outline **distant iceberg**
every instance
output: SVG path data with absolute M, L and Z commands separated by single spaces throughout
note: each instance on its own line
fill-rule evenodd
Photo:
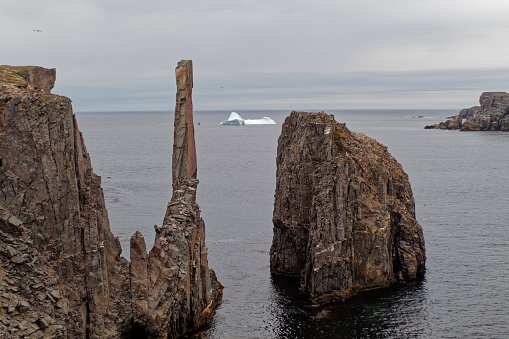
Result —
M 232 112 L 227 120 L 222 121 L 220 124 L 223 125 L 259 125 L 272 124 L 276 124 L 276 122 L 270 118 L 268 117 L 264 117 L 260 119 L 243 119 L 238 113 L 234 112 Z

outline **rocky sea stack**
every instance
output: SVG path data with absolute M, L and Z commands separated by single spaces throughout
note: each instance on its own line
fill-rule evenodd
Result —
M 509 93 L 503 92 L 485 92 L 481 94 L 479 101 L 481 106 L 474 106 L 470 108 L 461 110 L 458 115 L 450 118 L 447 121 L 432 125 L 425 126 L 425 129 L 443 129 L 469 131 L 509 131 Z
M 155 246 L 147 254 L 143 237 L 138 231 L 131 240 L 131 263 L 122 257 L 119 240 L 111 233 L 101 185 L 101 178 L 93 172 L 90 159 L 68 98 L 49 93 L 55 83 L 55 70 L 33 67 L 0 66 L 0 337 L 5 338 L 173 338 L 209 322 L 222 294 L 222 287 L 208 267 L 204 225 L 196 201 L 196 160 L 192 116 L 192 65 L 190 61 L 182 61 L 176 71 L 178 89 L 176 110 L 172 197 L 162 226 L 157 228 Z
M 320 112 L 294 112 L 285 120 L 278 143 L 277 159 L 276 187 L 273 220 L 274 228 L 273 242 L 270 252 L 270 266 L 272 274 L 300 277 L 301 289 L 313 298 L 334 297 L 345 298 L 363 290 L 385 287 L 397 282 L 411 281 L 423 277 L 425 269 L 425 250 L 422 229 L 415 218 L 414 201 L 408 178 L 401 166 L 379 142 L 360 133 L 351 132 L 345 125 L 335 121 L 333 116 Z

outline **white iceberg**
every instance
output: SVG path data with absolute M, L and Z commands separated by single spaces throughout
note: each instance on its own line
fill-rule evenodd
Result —
M 222 121 L 220 124 L 223 125 L 259 125 L 272 124 L 276 124 L 276 122 L 270 118 L 268 117 L 264 117 L 260 119 L 243 119 L 238 113 L 234 112 L 232 112 L 227 120 Z

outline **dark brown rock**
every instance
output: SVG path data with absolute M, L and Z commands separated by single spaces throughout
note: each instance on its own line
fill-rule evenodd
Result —
M 174 139 L 172 163 L 172 168 L 174 191 L 179 179 L 196 178 L 197 170 L 196 152 L 194 134 L 192 94 L 193 82 L 193 69 L 191 60 L 181 60 L 175 70 L 177 83 L 177 88 L 174 127 Z
M 148 254 L 143 236 L 138 231 L 131 240 L 131 264 L 122 256 L 119 240 L 111 233 L 101 185 L 101 178 L 93 172 L 90 159 L 68 98 L 50 94 L 55 78 L 55 72 L 37 67 L 0 66 L 0 337 L 93 338 L 119 338 L 129 336 L 136 325 L 149 338 L 175 338 L 190 330 L 207 324 L 221 299 L 222 287 L 208 267 L 204 225 L 196 199 L 196 157 L 192 119 L 192 65 L 190 61 L 182 61 L 176 71 L 178 85 L 173 166 L 174 190 L 162 227 L 158 228 L 154 247 Z
M 134 322 L 142 326 L 150 336 L 159 338 L 174 337 L 191 329 L 198 328 L 209 323 L 215 309 L 221 300 L 222 286 L 217 280 L 213 271 L 209 269 L 205 241 L 205 226 L 200 214 L 200 209 L 196 202 L 197 173 L 192 104 L 192 61 L 183 59 L 176 68 L 177 88 L 172 172 L 173 176 L 173 194 L 161 227 L 156 227 L 156 243 L 147 256 L 145 249 L 145 243 L 141 233 L 136 233 L 131 239 L 131 275 L 133 299 Z
M 392 157 L 384 146 L 362 134 L 349 131 L 344 124 L 336 123 L 332 115 L 321 113 L 292 112 L 285 121 L 278 143 L 276 188 L 273 219 L 274 235 L 270 255 L 270 267 L 273 274 L 300 277 L 301 288 L 313 298 L 332 296 L 345 298 L 359 291 L 388 286 L 395 282 L 415 280 L 423 276 L 425 268 L 425 251 L 422 230 L 415 218 L 414 202 L 409 182 L 399 163 Z
M 1 257 L 4 268 L 0 273 L 0 292 L 15 289 L 19 307 L 9 313 L 9 322 L 23 322 L 26 312 L 32 312 L 37 319 L 53 319 L 53 326 L 23 326 L 9 333 L 14 337 L 22 337 L 27 335 L 53 337 L 84 337 L 97 338 L 119 336 L 128 329 L 124 326 L 130 322 L 130 303 L 125 303 L 129 294 L 128 262 L 120 259 L 120 242 L 111 234 L 99 177 L 93 173 L 89 156 L 84 145 L 69 99 L 49 93 L 55 79 L 55 72 L 37 67 L 20 67 L 0 66 L 0 175 L 0 232 L 0 249 L 6 246 L 5 238 L 18 253 L 12 263 Z M 39 282 L 37 291 L 29 288 Z M 0 334 L 8 330 L 0 325 Z M 61 303 L 62 307 L 56 307 L 57 298 Z M 48 299 L 37 297 L 47 295 Z

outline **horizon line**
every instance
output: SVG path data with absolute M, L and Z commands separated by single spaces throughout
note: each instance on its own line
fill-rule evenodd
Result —
M 438 111 L 442 110 L 453 111 L 461 111 L 461 109 L 449 108 L 414 108 L 410 107 L 406 108 L 360 108 L 333 108 L 311 109 L 262 109 L 248 108 L 226 109 L 194 109 L 193 112 L 252 112 L 263 111 L 282 112 L 286 111 L 290 112 L 294 111 L 307 112 L 316 112 L 335 113 L 331 111 L 339 112 L 348 111 L 406 111 L 410 110 L 417 111 Z M 74 113 L 81 113 L 79 114 L 88 113 L 159 113 L 174 112 L 174 110 L 151 109 L 143 110 L 138 109 L 134 110 L 120 110 L 116 109 L 110 110 L 74 110 Z

